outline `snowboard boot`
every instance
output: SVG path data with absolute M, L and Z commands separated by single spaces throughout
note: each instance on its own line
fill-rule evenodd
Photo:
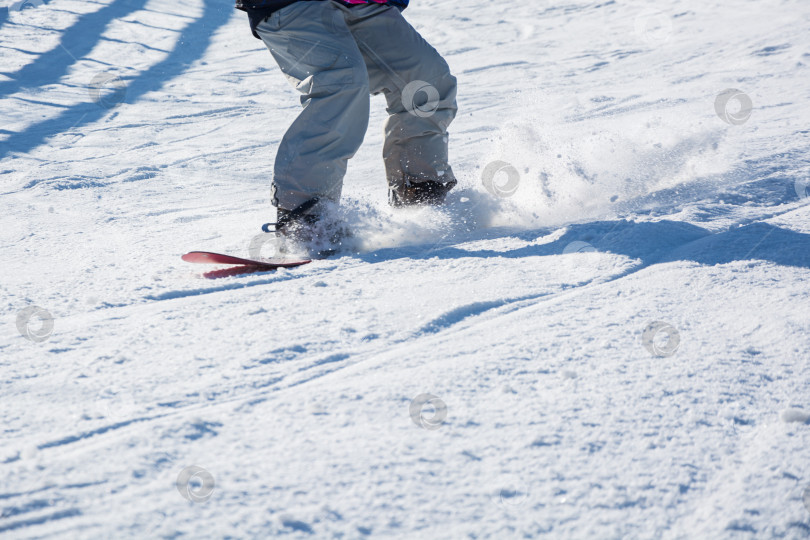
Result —
M 444 203 L 446 195 L 457 183 L 456 179 L 451 180 L 446 183 L 442 183 L 434 180 L 417 180 L 411 177 L 406 177 L 405 181 L 402 185 L 394 187 L 389 187 L 389 204 L 395 207 L 426 205 L 440 205 Z
M 296 249 L 305 251 L 308 256 L 315 258 L 323 258 L 336 254 L 342 242 L 347 235 L 346 231 L 332 223 L 327 223 L 318 213 L 307 213 L 319 202 L 319 198 L 313 198 L 292 210 L 288 210 L 280 207 L 277 208 L 277 223 L 269 223 L 262 226 L 262 230 L 266 233 L 277 233 L 284 241 L 280 252 L 286 253 Z

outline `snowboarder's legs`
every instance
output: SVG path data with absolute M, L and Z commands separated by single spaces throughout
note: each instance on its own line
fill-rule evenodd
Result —
M 456 183 L 448 159 L 448 139 L 447 128 L 456 115 L 456 80 L 442 56 L 420 36 L 395 7 L 376 4 L 369 4 L 344 9 L 349 29 L 365 59 L 372 93 L 382 93 L 386 96 L 388 117 L 385 126 L 385 138 L 383 154 L 389 188 L 395 192 L 407 184 L 430 180 L 443 184 Z
M 275 12 L 257 26 L 256 31 L 268 48 L 282 71 L 301 94 L 301 102 L 304 108 L 283 137 L 276 157 L 273 184 L 273 204 L 282 209 L 292 210 L 315 197 L 324 200 L 339 201 L 348 159 L 353 156 L 361 144 L 367 128 L 369 113 L 369 82 L 364 59 L 351 33 L 347 30 L 341 9 L 331 1 L 314 2 L 306 1 L 295 3 Z
M 279 146 L 274 173 L 274 205 L 289 211 L 314 198 L 338 202 L 348 161 L 360 146 L 368 124 L 370 93 L 386 95 L 389 117 L 385 126 L 384 160 L 389 189 L 402 193 L 405 186 L 429 187 L 432 182 L 448 188 L 456 183 L 448 161 L 448 127 L 456 113 L 456 81 L 443 58 L 407 22 L 395 7 L 375 3 L 350 7 L 326 0 L 317 2 L 297 2 L 274 13 L 259 24 L 256 30 L 287 77 L 302 94 L 301 101 L 304 109 L 288 130 Z M 422 190 L 410 190 L 412 202 L 431 201 L 431 192 L 424 199 Z

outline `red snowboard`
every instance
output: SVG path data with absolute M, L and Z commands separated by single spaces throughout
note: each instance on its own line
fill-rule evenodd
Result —
M 181 257 L 184 261 L 193 263 L 238 265 L 243 268 L 239 268 L 231 269 L 236 272 L 209 272 L 210 276 L 206 275 L 208 277 L 222 277 L 242 273 L 248 273 L 264 271 L 280 268 L 294 267 L 309 263 L 312 261 L 304 258 L 292 259 L 279 258 L 261 259 L 248 259 L 217 253 L 197 251 L 193 251 L 185 254 Z

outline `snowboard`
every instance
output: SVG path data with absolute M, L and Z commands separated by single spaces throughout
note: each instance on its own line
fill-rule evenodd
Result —
M 192 251 L 181 256 L 185 262 L 208 264 L 219 264 L 236 265 L 244 267 L 250 267 L 258 271 L 262 271 L 280 268 L 288 268 L 310 263 L 311 259 L 301 258 L 285 258 L 253 259 L 242 258 L 224 254 L 200 251 Z

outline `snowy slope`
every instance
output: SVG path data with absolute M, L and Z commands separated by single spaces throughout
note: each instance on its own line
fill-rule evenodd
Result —
M 29 8 L 0 9 L 0 249 L 0 311 L 0 535 L 11 538 L 297 538 L 810 538 L 810 32 L 810 5 L 804 0 L 608 1 L 540 0 L 521 2 L 414 0 L 406 16 L 448 60 L 460 82 L 460 113 L 452 127 L 453 166 L 461 181 L 446 208 L 394 211 L 387 207 L 380 154 L 384 102 L 376 97 L 369 133 L 346 178 L 342 215 L 357 233 L 359 250 L 299 268 L 211 279 L 179 258 L 186 250 L 207 249 L 247 255 L 260 224 L 274 218 L 268 195 L 275 147 L 298 108 L 297 97 L 240 14 L 223 1 L 28 0 Z M 504 170 L 485 188 L 494 161 L 516 177 L 511 187 Z M 727 89 L 739 90 L 726 106 L 717 106 Z M 415 397 L 435 396 L 423 409 Z M 491 193 L 513 187 L 511 197 Z

